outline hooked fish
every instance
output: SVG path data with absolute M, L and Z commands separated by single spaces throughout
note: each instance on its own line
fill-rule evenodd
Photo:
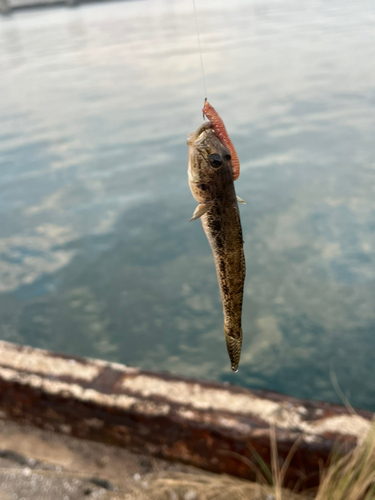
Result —
M 234 185 L 233 160 L 233 152 L 224 141 L 217 131 L 217 124 L 210 121 L 202 124 L 196 131 L 188 135 L 187 142 L 189 149 L 188 179 L 192 195 L 199 203 L 190 221 L 201 218 L 202 225 L 214 255 L 215 264 L 221 296 L 224 318 L 224 333 L 232 370 L 237 372 L 240 359 L 242 340 L 242 328 L 241 323 L 243 294 L 245 275 L 245 262 L 243 248 L 243 238 L 238 205 L 237 201 L 244 202 L 236 196 Z

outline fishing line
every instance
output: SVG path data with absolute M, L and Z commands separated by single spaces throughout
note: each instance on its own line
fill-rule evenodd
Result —
M 207 99 L 207 95 L 206 82 L 204 69 L 202 51 L 201 46 L 200 33 L 198 19 L 196 7 L 195 0 L 193 0 L 194 11 L 195 15 L 196 26 L 198 42 L 201 66 L 203 80 L 204 90 L 204 95 L 205 99 Z

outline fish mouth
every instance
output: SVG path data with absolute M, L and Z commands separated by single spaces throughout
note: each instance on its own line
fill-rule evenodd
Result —
M 195 131 L 190 133 L 187 138 L 187 145 L 190 146 L 194 145 L 197 142 L 202 140 L 206 135 L 208 130 L 212 130 L 212 123 L 210 122 L 205 122 Z
M 196 132 L 192 132 L 188 135 L 187 140 L 187 144 L 190 145 L 196 140 Z

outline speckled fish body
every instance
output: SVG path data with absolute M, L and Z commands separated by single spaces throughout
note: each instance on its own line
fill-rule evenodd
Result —
M 232 370 L 237 372 L 240 359 L 242 340 L 242 329 L 241 322 L 244 282 L 245 278 L 245 262 L 243 248 L 243 238 L 238 205 L 234 186 L 230 152 L 223 145 L 213 131 L 211 122 L 206 122 L 195 132 L 189 134 L 187 141 L 189 148 L 189 158 L 188 175 L 189 185 L 193 196 L 199 204 L 191 220 L 201 218 L 202 225 L 212 250 L 214 257 L 222 302 L 224 318 L 224 333 Z

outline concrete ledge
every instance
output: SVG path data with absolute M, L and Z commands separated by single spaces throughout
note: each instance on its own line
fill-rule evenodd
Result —
M 293 443 L 299 438 L 300 443 L 287 472 L 286 485 L 314 486 L 318 484 L 320 466 L 326 462 L 334 444 L 338 442 L 348 449 L 364 438 L 371 425 L 372 412 L 362 411 L 352 414 L 343 406 L 319 402 L 300 400 L 265 391 L 251 391 L 236 386 L 192 380 L 161 373 L 155 373 L 97 360 L 67 356 L 0 341 L 0 409 L 7 418 L 21 421 L 47 429 L 78 437 L 121 446 L 136 451 L 183 462 L 208 470 L 251 479 L 255 477 L 254 469 L 258 466 L 255 455 L 259 453 L 266 462 L 270 462 L 270 426 L 275 426 L 279 458 L 284 461 Z

